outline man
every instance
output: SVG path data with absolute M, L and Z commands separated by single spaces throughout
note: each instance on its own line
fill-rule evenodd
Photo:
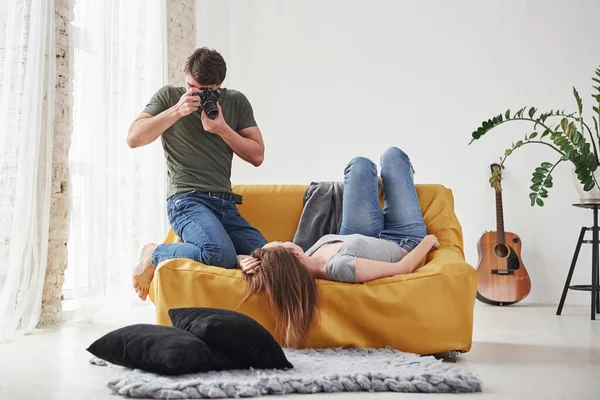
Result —
M 141 300 L 146 299 L 155 268 L 163 260 L 175 258 L 189 258 L 205 264 L 234 269 L 237 265 L 237 254 L 248 254 L 266 244 L 266 239 L 239 214 L 236 204 L 241 204 L 241 197 L 232 193 L 230 178 L 233 153 L 256 167 L 262 164 L 264 157 L 264 145 L 261 133 L 255 121 L 250 103 L 241 92 L 220 87 L 226 76 L 226 64 L 222 56 L 216 51 L 204 47 L 198 49 L 188 58 L 185 66 L 186 88 L 165 86 L 154 95 L 145 109 L 132 124 L 126 139 L 131 149 L 149 144 L 161 137 L 166 163 L 168 180 L 167 211 L 170 225 L 180 240 L 177 244 L 146 245 L 142 250 L 140 260 L 133 277 L 134 286 Z M 201 105 L 200 92 L 208 89 L 219 92 L 217 106 L 218 115 L 213 119 L 209 118 Z

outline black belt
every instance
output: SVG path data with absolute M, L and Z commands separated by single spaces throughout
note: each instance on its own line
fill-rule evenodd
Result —
M 229 201 L 231 201 L 237 204 L 242 204 L 242 196 L 233 193 L 215 192 L 208 192 L 207 194 L 212 197 L 215 197 L 223 199 Z

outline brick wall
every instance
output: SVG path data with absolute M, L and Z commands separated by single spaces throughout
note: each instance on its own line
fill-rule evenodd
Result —
M 69 208 L 69 163 L 68 154 L 70 142 L 71 126 L 71 91 L 69 67 L 70 58 L 68 28 L 72 15 L 70 0 L 55 0 L 55 32 L 56 54 L 56 77 L 55 110 L 53 145 L 52 199 L 50 213 L 50 226 L 47 269 L 42 301 L 42 314 L 40 320 L 40 325 L 53 324 L 62 321 L 61 303 L 62 287 L 64 280 L 64 272 L 67 266 L 67 245 L 69 233 L 69 224 L 68 220 Z
M 185 86 L 185 77 L 183 71 L 187 57 L 196 49 L 195 8 L 196 0 L 167 0 L 167 29 L 168 35 L 167 39 L 168 55 L 168 84 L 176 86 Z
M 69 234 L 68 216 L 69 210 L 69 171 L 68 154 L 70 142 L 72 101 L 69 66 L 70 61 L 68 27 L 72 17 L 72 0 L 55 0 L 56 46 L 56 109 L 54 138 L 52 197 L 48 259 L 40 325 L 53 324 L 62 321 L 61 299 L 64 274 L 68 262 L 67 245 Z M 168 84 L 181 86 L 185 84 L 183 70 L 186 58 L 195 48 L 195 0 L 167 0 L 167 12 Z M 4 217 L 0 212 L 0 222 Z

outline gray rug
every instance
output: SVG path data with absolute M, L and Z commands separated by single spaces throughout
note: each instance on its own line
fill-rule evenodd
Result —
M 237 370 L 194 374 L 179 376 L 160 376 L 152 373 L 109 365 L 116 371 L 116 376 L 107 384 L 115 394 L 137 398 L 179 399 L 254 397 L 268 395 L 280 395 L 292 393 L 305 394 L 324 392 L 396 392 L 461 393 L 481 391 L 481 381 L 467 370 L 453 366 L 431 357 L 423 357 L 390 349 L 326 349 L 322 350 L 285 350 L 286 355 L 295 368 L 288 370 Z M 90 362 L 97 365 L 108 365 L 103 361 L 94 357 Z

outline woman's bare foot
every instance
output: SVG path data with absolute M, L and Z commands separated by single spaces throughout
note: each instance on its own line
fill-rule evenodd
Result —
M 149 287 L 152 281 L 155 270 L 155 266 L 151 262 L 151 258 L 154 251 L 158 246 L 157 244 L 148 244 L 142 247 L 139 261 L 133 274 L 133 286 L 141 299 L 144 300 L 147 298 L 149 291 Z

